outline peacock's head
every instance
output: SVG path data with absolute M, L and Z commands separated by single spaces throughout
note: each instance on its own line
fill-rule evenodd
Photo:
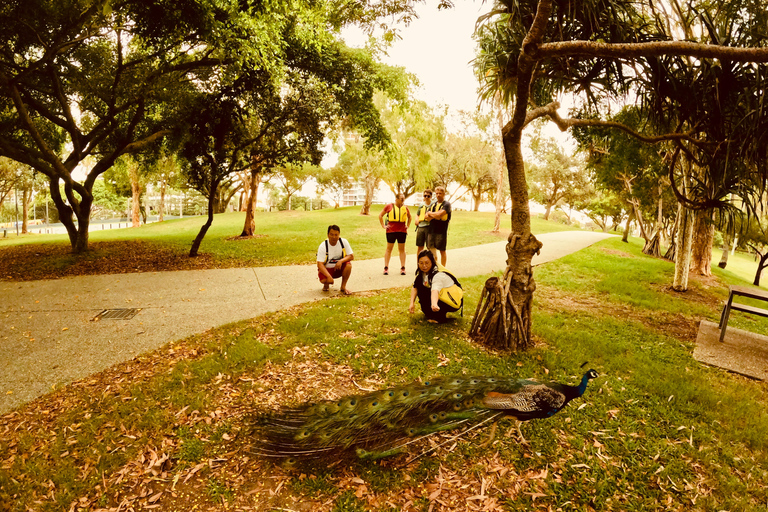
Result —
M 599 376 L 597 372 L 593 369 L 589 369 L 585 374 L 584 377 L 588 379 L 594 379 L 598 377 Z

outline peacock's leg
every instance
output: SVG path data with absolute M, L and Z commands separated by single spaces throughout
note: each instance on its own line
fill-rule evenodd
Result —
M 491 445 L 495 438 L 496 433 L 498 424 L 498 420 L 495 420 L 492 425 L 490 432 L 487 439 L 482 443 L 478 446 L 483 449 Z
M 516 425 L 510 426 L 504 437 L 508 437 L 512 434 L 512 430 L 516 428 L 519 439 L 521 444 L 527 447 L 531 447 L 527 440 L 523 436 L 520 427 L 522 423 L 521 421 L 515 419 Z

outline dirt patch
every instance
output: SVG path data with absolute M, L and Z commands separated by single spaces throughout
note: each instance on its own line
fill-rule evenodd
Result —
M 255 234 L 253 235 L 243 236 L 241 235 L 229 237 L 225 238 L 226 241 L 238 241 L 254 239 L 266 238 L 270 235 L 262 234 Z
M 620 257 L 635 258 L 636 256 L 627 252 L 619 250 L 601 247 L 598 249 L 607 254 L 608 254 Z
M 627 304 L 606 302 L 592 296 L 584 295 L 565 294 L 554 289 L 541 287 L 539 291 L 539 300 L 544 308 L 558 311 L 585 312 L 610 316 L 636 321 L 657 331 L 662 334 L 676 338 L 686 342 L 693 343 L 696 338 L 700 319 L 677 314 L 661 313 L 657 311 L 646 311 L 635 308 Z M 705 303 L 706 295 L 700 294 L 695 297 Z M 671 287 L 667 287 L 672 294 Z
M 204 253 L 194 258 L 189 258 L 187 250 L 176 250 L 141 241 L 129 240 L 127 241 L 93 242 L 89 244 L 90 250 L 82 254 L 72 254 L 71 247 L 68 243 L 31 244 L 7 247 L 2 249 L 0 260 L 0 280 L 11 281 L 24 281 L 46 279 L 54 279 L 72 276 L 113 274 L 219 268 L 222 264 Z

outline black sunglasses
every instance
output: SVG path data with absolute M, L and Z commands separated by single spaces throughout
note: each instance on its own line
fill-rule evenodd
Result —
M 431 195 L 429 194 L 424 194 L 424 197 L 431 197 Z

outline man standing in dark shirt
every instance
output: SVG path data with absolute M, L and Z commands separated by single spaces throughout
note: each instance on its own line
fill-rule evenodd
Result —
M 425 217 L 429 222 L 429 231 L 427 245 L 434 255 L 437 261 L 437 251 L 440 251 L 440 257 L 441 265 L 445 268 L 447 259 L 446 249 L 447 245 L 447 232 L 449 223 L 451 219 L 451 204 L 445 198 L 445 189 L 442 185 L 435 188 L 435 194 L 436 200 L 430 207 Z

